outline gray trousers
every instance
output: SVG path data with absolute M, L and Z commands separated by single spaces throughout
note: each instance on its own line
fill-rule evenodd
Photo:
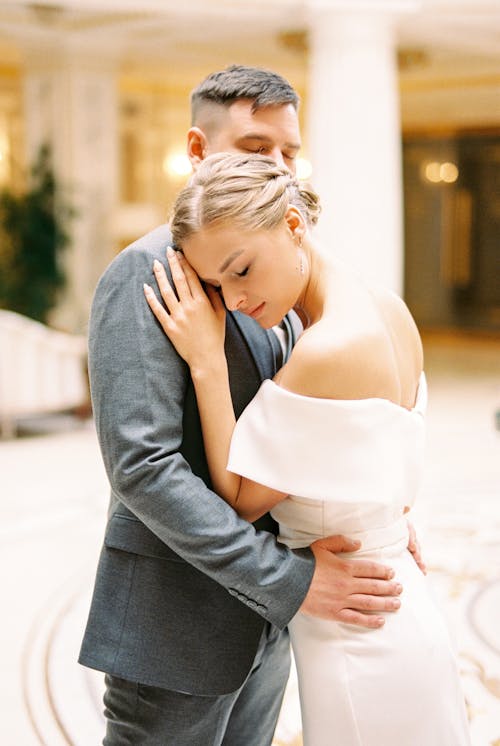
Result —
M 289 672 L 290 659 L 288 634 L 266 623 L 252 669 L 241 688 L 232 693 L 216 696 L 197 696 L 144 685 L 107 675 L 104 700 L 107 728 L 103 746 L 270 746 L 276 725 Z

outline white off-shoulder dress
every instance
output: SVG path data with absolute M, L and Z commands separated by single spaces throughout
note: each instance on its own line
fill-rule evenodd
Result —
M 339 533 L 362 541 L 362 550 L 355 555 L 391 565 L 404 588 L 399 612 L 386 614 L 386 622 L 382 629 L 369 630 L 348 624 L 328 621 L 298 613 L 289 626 L 298 675 L 303 725 L 304 746 L 467 746 L 470 742 L 465 706 L 455 657 L 445 624 L 429 592 L 427 581 L 408 551 L 408 529 L 403 513 L 404 506 L 413 504 L 422 472 L 424 441 L 424 415 L 427 397 L 426 382 L 423 374 L 414 408 L 409 410 L 381 398 L 345 401 L 314 398 L 295 394 L 267 379 L 236 424 L 227 469 L 289 495 L 271 511 L 280 526 L 280 541 L 293 548 L 304 547 L 318 538 Z

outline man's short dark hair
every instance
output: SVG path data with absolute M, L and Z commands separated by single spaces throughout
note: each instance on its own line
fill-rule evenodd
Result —
M 299 105 L 299 97 L 288 81 L 278 74 L 261 68 L 238 65 L 232 65 L 223 70 L 212 73 L 197 86 L 191 93 L 191 104 L 192 124 L 196 123 L 198 111 L 205 102 L 227 107 L 239 99 L 248 99 L 252 101 L 252 112 L 267 106 L 290 104 L 297 110 Z

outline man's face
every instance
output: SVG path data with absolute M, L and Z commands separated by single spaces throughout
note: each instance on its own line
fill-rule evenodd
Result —
M 220 152 L 258 153 L 272 158 L 278 165 L 283 166 L 295 173 L 296 157 L 301 145 L 300 134 L 297 112 L 292 104 L 271 105 L 252 112 L 252 100 L 240 99 L 228 107 L 217 107 L 218 110 L 204 129 L 206 137 L 206 147 L 203 157 Z

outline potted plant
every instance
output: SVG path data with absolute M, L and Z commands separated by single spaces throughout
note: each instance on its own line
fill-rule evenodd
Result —
M 53 170 L 49 145 L 43 145 L 30 172 L 27 190 L 20 194 L 7 189 L 0 193 L 0 307 L 14 311 L 45 323 L 49 313 L 56 303 L 58 294 L 65 284 L 65 276 L 61 259 L 62 253 L 70 242 L 68 223 L 75 212 L 62 195 Z

